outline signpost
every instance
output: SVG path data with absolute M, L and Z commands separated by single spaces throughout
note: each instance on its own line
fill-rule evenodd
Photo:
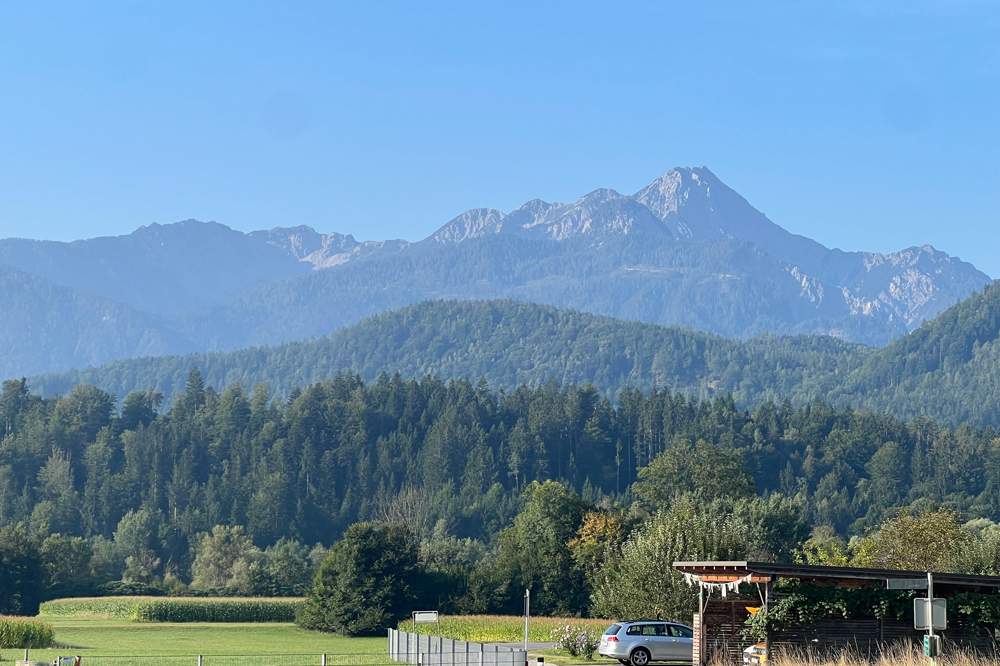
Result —
M 437 623 L 437 632 L 440 636 L 440 615 L 438 611 L 434 610 L 435 611 L 412 611 L 412 620 L 414 624 L 425 623 Z
M 935 629 L 947 630 L 947 617 L 946 600 L 934 598 L 933 574 L 928 571 L 926 580 L 927 598 L 914 598 L 914 628 L 920 630 L 924 630 L 928 632 L 924 639 L 924 654 L 931 659 L 932 663 L 937 664 L 937 658 L 940 653 L 940 638 L 934 634 Z
M 927 598 L 914 598 L 914 629 L 927 631 L 923 644 L 924 655 L 930 658 L 935 665 L 940 652 L 940 638 L 933 632 L 947 629 L 947 603 L 944 598 L 934 598 L 933 579 L 933 574 L 928 572 L 926 578 L 911 578 L 887 579 L 887 590 L 927 590 Z
M 439 623 L 439 611 L 414 611 L 412 614 L 412 619 L 414 623 Z

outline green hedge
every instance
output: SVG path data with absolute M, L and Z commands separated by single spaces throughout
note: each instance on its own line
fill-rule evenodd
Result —
M 50 624 L 31 618 L 4 616 L 0 616 L 0 648 L 39 648 L 50 647 L 54 642 L 54 632 Z
M 44 617 L 75 618 L 102 618 L 149 622 L 293 622 L 297 611 L 303 600 L 299 598 L 183 597 L 107 597 L 101 598 L 62 599 L 43 603 L 39 614 Z

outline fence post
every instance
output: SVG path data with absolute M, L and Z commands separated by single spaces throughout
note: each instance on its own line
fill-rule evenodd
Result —
M 484 644 L 480 643 L 479 644 L 478 666 L 484 666 Z
M 197 666 L 203 666 L 203 655 L 198 655 L 197 660 Z
M 321 656 L 321 666 L 327 666 L 327 656 L 324 652 Z

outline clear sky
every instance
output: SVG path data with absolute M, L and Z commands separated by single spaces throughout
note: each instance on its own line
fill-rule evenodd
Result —
M 421 238 L 464 208 L 485 206 L 509 209 L 528 199 L 570 200 L 602 185 L 630 193 L 673 165 L 706 165 L 776 222 L 833 247 L 884 250 L 929 242 L 1000 277 L 1000 9 L 995 2 L 808 2 L 804 3 L 368 2 L 6 3 L 0 11 L 0 235 L 66 239 L 127 232 L 140 225 L 195 217 L 245 229 L 302 224 L 364 238 Z

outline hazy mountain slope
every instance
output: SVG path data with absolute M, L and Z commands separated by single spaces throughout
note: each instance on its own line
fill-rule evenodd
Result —
M 307 273 L 309 269 L 284 250 L 220 224 L 189 220 L 173 224 L 145 226 L 128 235 L 96 238 L 68 243 L 19 239 L 0 239 L 0 265 L 7 265 L 55 283 L 122 303 L 146 312 L 173 316 L 195 313 L 224 303 L 239 293 L 258 284 Z
M 863 364 L 852 372 L 847 381 L 833 388 L 830 396 L 837 401 L 851 401 L 905 416 L 926 416 L 950 423 L 963 423 L 1000 426 L 1000 282 L 995 282 L 981 292 L 951 308 L 913 333 L 868 356 Z
M 159 319 L 114 302 L 50 283 L 40 278 L 0 265 L 0 308 L 3 324 L 0 328 L 0 377 L 19 376 L 88 364 L 94 365 L 137 354 L 154 355 L 193 351 L 195 346 Z
M 761 338 L 742 343 L 692 331 L 617 320 L 574 311 L 508 301 L 474 302 L 427 302 L 373 317 L 321 340 L 221 353 L 121 361 L 107 366 L 33 379 L 32 386 L 46 394 L 61 393 L 78 383 L 93 383 L 121 397 L 132 390 L 154 387 L 167 395 L 183 389 L 188 372 L 197 366 L 210 384 L 221 387 L 236 381 L 248 387 L 264 382 L 280 393 L 350 370 L 368 379 L 386 371 L 416 377 L 431 374 L 447 378 L 486 379 L 491 385 L 508 388 L 551 381 L 563 384 L 591 383 L 610 396 L 625 387 L 647 388 L 663 386 L 703 395 L 730 391 L 746 404 L 805 390 L 818 378 L 842 374 L 857 366 L 870 350 L 826 337 Z

